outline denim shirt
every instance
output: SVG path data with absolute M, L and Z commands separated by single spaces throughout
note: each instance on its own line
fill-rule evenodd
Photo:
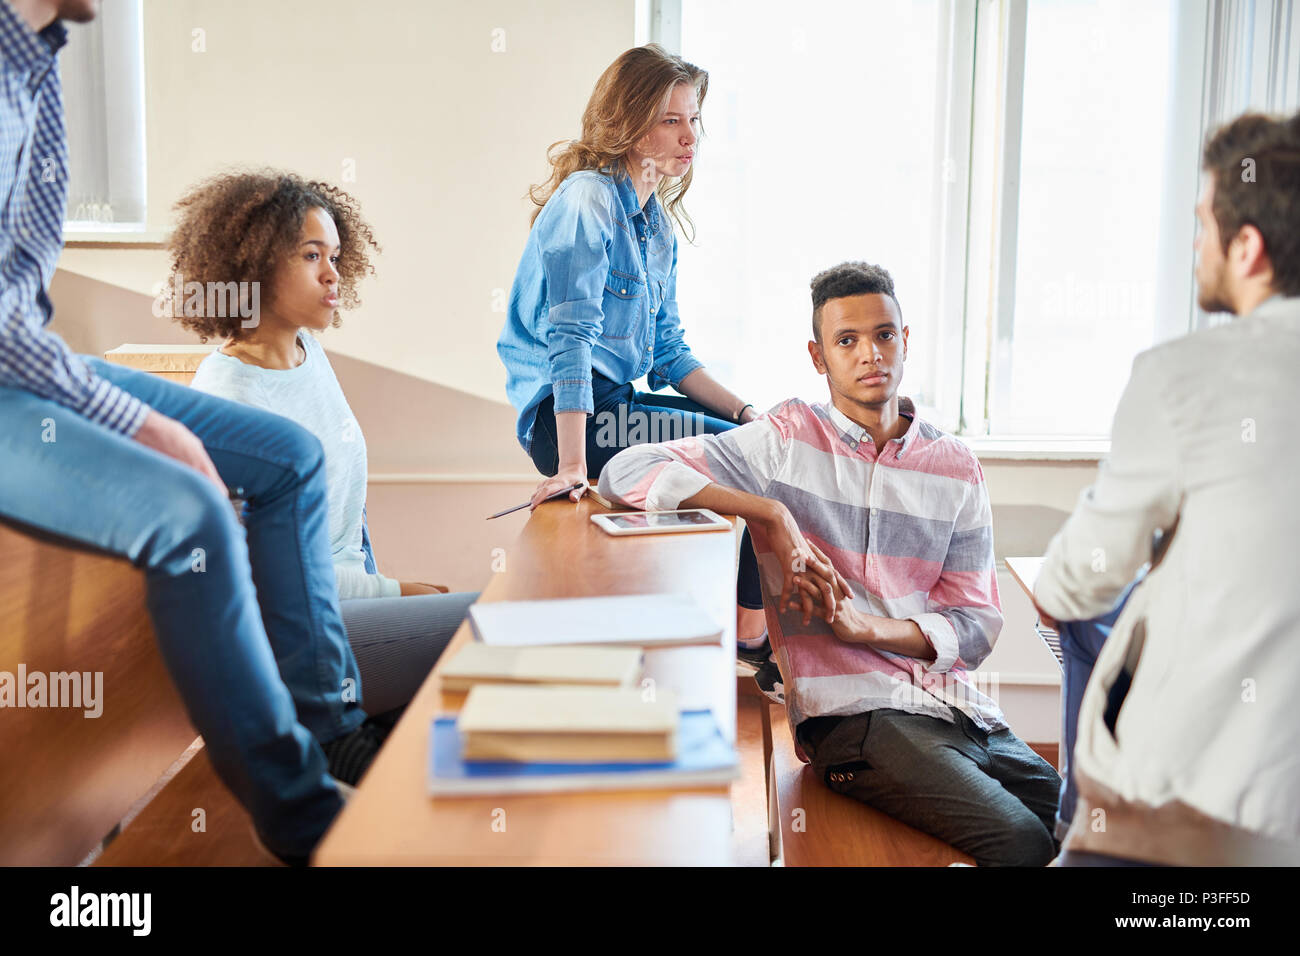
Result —
M 676 303 L 677 241 L 653 193 L 641 208 L 630 178 L 624 173 L 616 179 L 604 171 L 586 170 L 569 174 L 542 209 L 530 232 L 511 290 L 507 321 L 496 346 L 508 372 L 507 395 L 519 413 L 516 436 L 525 450 L 529 450 L 537 407 L 553 393 L 555 413 L 575 411 L 593 412 L 592 370 L 618 383 L 629 383 L 646 374 L 651 391 L 678 383 L 701 365 L 684 341 Z

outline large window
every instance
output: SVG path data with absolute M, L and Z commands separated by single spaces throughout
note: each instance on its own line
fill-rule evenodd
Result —
M 711 74 L 703 112 L 705 135 L 687 207 L 697 225 L 697 245 L 680 242 L 678 296 L 692 349 L 706 357 L 717 376 L 763 407 L 792 394 L 823 398 L 825 387 L 812 368 L 805 346 L 810 336 L 809 280 L 817 271 L 845 259 L 863 259 L 890 267 L 914 337 L 907 372 L 913 393 L 929 398 L 936 376 L 937 341 L 925 329 L 938 306 L 932 226 L 946 177 L 952 182 L 958 164 L 943 153 L 942 130 L 947 37 L 938 1 L 874 5 L 848 0 L 800 5 L 689 0 L 682 7 L 682 50 Z
M 1200 69 L 1187 89 L 1176 88 L 1177 0 L 1145 0 L 1127 3 L 1031 0 L 1027 6 L 1019 140 L 1018 199 L 1014 230 L 1014 290 L 1007 289 L 1010 322 L 996 330 L 989 371 L 991 380 L 987 404 L 966 402 L 966 423 L 977 431 L 987 416 L 989 428 L 1003 434 L 1107 434 L 1134 355 L 1163 338 L 1190 330 L 1186 275 L 1162 278 L 1162 252 L 1187 251 L 1184 268 L 1191 268 L 1196 184 L 1188 177 L 1172 192 L 1166 188 L 1174 166 L 1193 167 L 1198 159 L 1197 129 L 1174 124 L 1176 110 L 1194 111 L 1200 97 Z
M 95 20 L 85 25 L 66 21 L 70 40 L 59 56 L 65 103 L 70 165 L 66 230 L 71 238 L 80 232 L 142 231 L 146 218 L 146 182 L 141 0 L 116 0 L 103 6 Z
M 808 283 L 814 272 L 845 259 L 865 259 L 891 270 L 911 336 L 903 388 L 940 426 L 971 436 L 1105 436 L 1136 353 L 1193 327 L 1192 259 L 1207 7 L 1173 0 L 907 0 L 879 3 L 680 0 L 680 50 L 711 73 L 698 166 L 686 204 L 698 227 L 697 245 L 681 243 L 678 292 L 688 339 L 722 379 L 763 407 L 793 394 L 821 400 L 826 388 L 806 357 L 810 312 Z

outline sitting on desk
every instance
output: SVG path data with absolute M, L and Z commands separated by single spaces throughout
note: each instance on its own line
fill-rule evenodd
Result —
M 888 272 L 863 263 L 845 263 L 814 277 L 812 361 L 828 382 L 832 402 L 812 406 L 794 398 L 733 431 L 628 448 L 614 458 L 601 473 L 600 492 L 636 508 L 705 507 L 742 516 L 753 530 L 767 602 L 768 629 L 785 683 L 786 702 L 800 757 L 810 761 L 827 785 L 946 841 L 984 865 L 1046 865 L 1056 854 L 1053 827 L 1059 776 L 1011 732 L 996 704 L 978 691 L 966 672 L 988 657 L 1002 624 L 994 566 L 990 508 L 980 466 L 966 446 L 917 417 L 910 401 L 898 398 L 908 335 Z

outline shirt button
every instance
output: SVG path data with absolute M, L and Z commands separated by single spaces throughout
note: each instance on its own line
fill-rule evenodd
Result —
M 870 509 L 870 512 L 872 516 L 877 516 L 878 514 L 878 509 L 874 507 Z
M 850 441 L 849 443 L 849 447 L 853 449 L 856 449 L 858 445 L 858 442 L 854 441 Z
M 623 287 L 620 291 L 620 294 L 626 295 L 627 293 L 627 289 Z

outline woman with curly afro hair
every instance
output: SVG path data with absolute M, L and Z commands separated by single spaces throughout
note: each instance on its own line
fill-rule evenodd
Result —
M 354 198 L 336 187 L 276 171 L 226 173 L 199 184 L 177 203 L 180 220 L 169 241 L 173 318 L 203 338 L 221 338 L 222 345 L 202 362 L 192 383 L 196 389 L 271 411 L 295 421 L 318 438 L 324 450 L 332 554 L 344 622 L 360 670 L 367 711 L 376 715 L 407 704 L 459 625 L 477 593 L 446 594 L 446 587 L 394 580 L 377 573 L 365 523 L 367 465 L 365 441 L 325 353 L 312 333 L 341 325 L 340 309 L 359 306 L 359 278 L 374 271 L 369 253 L 380 249 Z

